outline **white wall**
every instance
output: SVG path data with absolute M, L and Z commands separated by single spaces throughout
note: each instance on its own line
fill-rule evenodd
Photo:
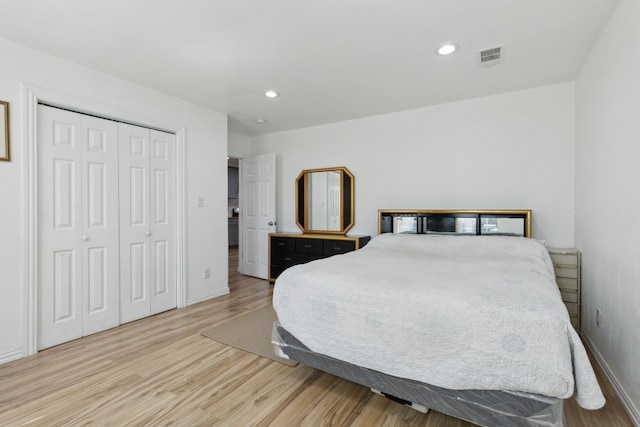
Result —
M 640 225 L 639 219 L 640 209 L 640 78 L 640 2 L 633 0 L 622 0 L 612 16 L 582 69 L 576 84 L 576 208 L 575 223 L 576 245 L 583 252 L 582 283 L 582 334 L 595 350 L 619 389 L 637 425 L 640 425 Z M 595 326 L 595 307 L 601 308 L 601 328 Z
M 377 234 L 377 210 L 381 208 L 500 208 L 504 209 L 533 208 L 533 231 L 536 238 L 546 239 L 552 246 L 573 246 L 574 166 L 574 122 L 573 83 L 554 86 L 470 100 L 252 138 L 251 143 L 252 154 L 276 152 L 278 164 L 278 231 L 299 231 L 294 221 L 295 179 L 302 169 L 336 166 L 345 166 L 355 175 L 356 223 L 350 234 Z
M 247 156 L 250 152 L 249 143 L 249 138 L 238 134 L 232 133 L 228 133 L 228 156 L 234 158 L 241 158 Z
M 0 363 L 23 355 L 25 350 L 26 294 L 26 234 L 25 203 L 27 190 L 25 181 L 26 139 L 26 123 L 23 84 L 44 89 L 117 109 L 129 111 L 138 116 L 149 117 L 150 122 L 167 121 L 186 127 L 186 168 L 187 230 L 186 235 L 187 299 L 190 303 L 228 292 L 226 185 L 227 119 L 225 115 L 72 63 L 33 50 L 11 42 L 0 39 L 0 56 L 3 60 L 0 69 L 0 99 L 11 103 L 11 163 L 0 162 L 0 272 Z M 205 196 L 205 208 L 195 208 L 196 195 Z M 212 279 L 203 280 L 202 272 L 205 267 L 212 267 Z

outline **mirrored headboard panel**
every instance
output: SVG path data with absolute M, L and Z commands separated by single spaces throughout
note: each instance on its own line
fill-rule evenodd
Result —
M 354 177 L 346 167 L 334 167 L 318 169 L 303 170 L 296 180 L 296 223 L 304 233 L 345 234 L 355 224 L 354 205 Z
M 378 215 L 378 233 L 443 234 L 494 235 L 502 235 L 531 237 L 531 210 L 417 210 L 395 209 L 380 209 Z

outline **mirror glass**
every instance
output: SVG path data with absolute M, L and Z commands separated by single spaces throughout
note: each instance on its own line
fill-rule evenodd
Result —
M 317 233 L 344 234 L 354 225 L 353 194 L 353 175 L 344 167 L 305 170 L 298 176 L 296 184 L 297 196 L 297 211 L 296 216 L 298 225 L 305 233 Z
M 525 236 L 525 222 L 523 218 L 495 217 L 481 217 L 481 234 L 496 234 L 500 235 Z
M 340 215 L 341 202 L 340 181 L 341 175 L 339 171 L 328 171 L 326 172 L 315 172 L 311 173 L 307 176 L 308 182 L 307 193 L 308 203 L 308 221 L 309 229 L 314 230 L 319 230 L 340 231 L 341 227 L 341 213 Z
M 492 235 L 503 235 L 529 237 L 531 233 L 530 228 L 530 211 L 471 211 L 465 210 L 457 211 L 401 210 L 397 211 L 389 210 L 381 210 L 379 214 L 379 233 L 432 234 L 430 233 L 451 234 Z

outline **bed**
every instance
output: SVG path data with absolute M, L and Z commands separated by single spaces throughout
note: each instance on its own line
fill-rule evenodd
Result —
M 379 235 L 358 251 L 288 268 L 275 282 L 273 304 L 279 320 L 274 326 L 274 346 L 280 355 L 361 384 L 395 400 L 422 410 L 432 409 L 484 426 L 564 426 L 563 399 L 574 397 L 583 408 L 596 409 L 604 406 L 604 399 L 581 341 L 573 328 L 557 287 L 551 261 L 543 243 L 531 238 L 531 211 L 379 211 Z

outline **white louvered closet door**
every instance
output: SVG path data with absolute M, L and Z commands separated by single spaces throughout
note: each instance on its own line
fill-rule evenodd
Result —
M 118 240 L 118 136 L 117 123 L 41 105 L 38 110 L 39 129 L 38 156 L 38 320 L 38 350 L 119 325 L 119 318 L 117 281 L 119 273 Z
M 120 163 L 120 319 L 122 324 L 176 307 L 176 283 L 175 256 L 175 172 L 174 168 L 175 136 L 171 134 L 155 131 L 133 125 L 119 124 Z

